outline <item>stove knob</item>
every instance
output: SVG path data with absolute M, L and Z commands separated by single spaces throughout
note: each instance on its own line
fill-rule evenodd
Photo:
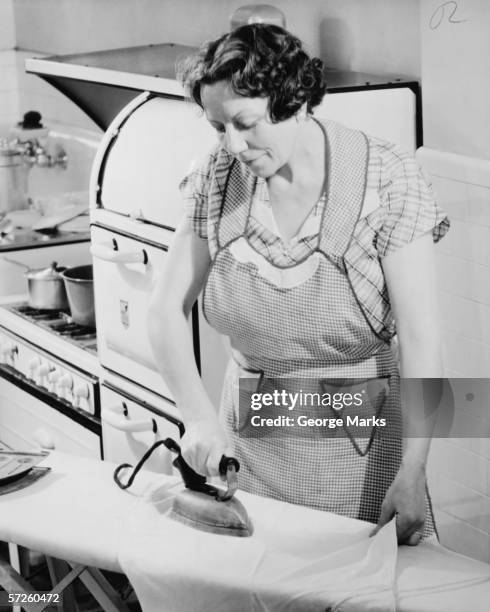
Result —
M 62 373 L 60 370 L 55 368 L 49 372 L 47 376 L 48 382 L 55 384 L 56 384 L 58 380 L 59 380 Z
M 88 400 L 90 397 L 90 390 L 88 384 L 82 383 L 74 387 L 73 393 L 75 402 L 75 405 L 78 405 L 81 399 Z
M 46 376 L 55 368 L 47 362 L 44 362 L 38 367 L 37 372 L 38 376 L 41 378 L 47 377 Z
M 73 387 L 73 378 L 70 374 L 66 373 L 60 377 L 60 378 L 58 382 L 58 387 L 62 389 L 71 390 Z
M 0 345 L 0 353 L 1 357 L 5 359 L 9 359 L 13 360 L 14 356 L 18 354 L 18 347 L 13 341 L 7 340 Z
M 34 378 L 37 373 L 38 369 L 41 364 L 41 360 L 39 356 L 35 356 L 30 360 L 28 365 L 29 373 L 31 378 Z

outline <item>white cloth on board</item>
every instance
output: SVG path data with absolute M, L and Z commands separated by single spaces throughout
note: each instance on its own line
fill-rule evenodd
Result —
M 486 611 L 490 597 L 490 566 L 451 552 L 434 542 L 428 541 L 416 547 L 397 546 L 395 520 L 389 523 L 373 537 L 368 537 L 374 525 L 337 515 L 240 492 L 238 496 L 245 506 L 254 525 L 252 537 L 243 538 L 206 533 L 171 520 L 167 515 L 174 495 L 183 486 L 177 479 L 150 486 L 124 524 L 125 536 L 119 551 L 119 562 L 131 581 L 144 612 L 307 612 L 314 611 L 349 612 L 360 611 L 435 612 Z
M 249 611 L 298 612 L 330 609 L 345 612 L 361 609 L 383 611 L 395 610 L 394 586 L 397 549 L 394 523 L 390 523 L 373 538 L 368 537 L 373 525 L 339 516 L 240 492 L 238 496 L 247 509 L 254 526 L 253 536 L 243 538 L 206 533 L 171 520 L 167 515 L 174 492 L 183 486 L 179 483 L 173 486 L 153 487 L 137 506 L 124 528 L 125 540 L 120 551 L 120 563 L 132 583 L 144 612 L 191 612 L 214 612 Z

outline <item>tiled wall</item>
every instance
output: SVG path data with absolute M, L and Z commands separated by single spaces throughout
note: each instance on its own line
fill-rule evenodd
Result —
M 490 562 L 490 323 L 490 162 L 428 150 L 419 159 L 432 176 L 433 184 L 437 198 L 450 217 L 452 224 L 450 231 L 437 247 L 440 294 L 440 308 L 444 338 L 444 359 L 447 376 L 455 378 L 480 379 L 452 385 L 458 392 L 455 396 L 455 417 L 451 434 L 455 436 L 468 436 L 433 440 L 429 463 L 429 476 L 437 521 L 442 542 L 460 552 Z

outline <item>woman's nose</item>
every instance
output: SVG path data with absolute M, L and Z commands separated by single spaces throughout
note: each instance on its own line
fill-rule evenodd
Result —
M 237 155 L 248 148 L 246 141 L 235 127 L 231 125 L 226 127 L 224 134 L 224 145 L 227 150 L 233 155 Z

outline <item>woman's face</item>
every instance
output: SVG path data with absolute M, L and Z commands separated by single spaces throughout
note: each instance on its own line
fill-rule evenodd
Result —
M 268 99 L 260 97 L 253 98 L 237 95 L 225 80 L 214 84 L 201 86 L 201 99 L 207 119 L 216 130 L 225 148 L 234 156 L 249 167 L 252 173 L 263 178 L 268 178 L 274 175 L 289 162 L 293 154 L 298 134 L 299 125 L 294 116 L 278 123 L 272 123 L 268 110 Z

